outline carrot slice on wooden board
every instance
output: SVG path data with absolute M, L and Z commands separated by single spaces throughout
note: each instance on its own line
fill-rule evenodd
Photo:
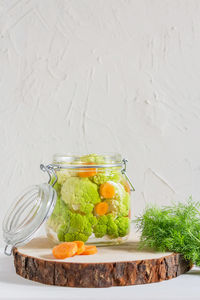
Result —
M 85 245 L 83 241 L 74 241 L 75 244 L 76 242 L 78 249 L 76 254 L 78 255 L 82 254 L 85 250 Z
M 77 244 L 73 242 L 64 242 L 54 247 L 52 251 L 54 257 L 60 259 L 62 259 L 76 255 L 78 248 Z
M 87 168 L 83 169 L 79 169 L 78 175 L 80 176 L 78 177 L 91 177 L 96 175 L 97 174 L 97 170 L 94 168 Z M 91 165 L 95 163 L 93 163 L 86 163 L 84 164 Z
M 100 216 L 101 216 L 105 215 L 108 211 L 109 206 L 108 205 L 106 202 L 101 202 L 95 205 L 95 209 L 94 209 L 96 214 Z
M 96 246 L 90 245 L 85 245 L 85 251 L 80 255 L 92 255 L 97 253 L 97 249 Z
M 109 198 L 113 198 L 113 197 L 115 194 L 115 189 L 113 185 L 108 182 L 105 182 L 107 183 L 101 184 L 100 189 L 100 195 L 104 198 L 108 199 Z

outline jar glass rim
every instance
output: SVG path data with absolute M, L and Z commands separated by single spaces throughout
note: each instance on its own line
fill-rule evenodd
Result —
M 99 166 L 106 165 L 104 166 L 111 165 L 121 165 L 122 163 L 122 158 L 121 154 L 117 153 L 94 153 L 96 154 L 91 153 L 87 154 L 71 153 L 61 154 L 62 153 L 57 153 L 53 155 L 53 164 L 60 165 L 79 166 L 77 165 L 91 166 L 91 163 L 89 163 L 91 157 L 91 161 L 93 165 Z M 87 157 L 88 159 L 88 164 L 87 161 Z M 95 160 L 93 162 L 92 158 L 93 159 Z M 97 158 L 97 160 L 94 159 Z M 86 163 L 85 161 L 86 158 Z

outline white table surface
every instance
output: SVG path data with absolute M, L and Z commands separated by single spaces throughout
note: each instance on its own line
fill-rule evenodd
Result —
M 3 254 L 3 247 L 0 250 L 0 299 L 4 300 L 11 299 L 24 299 L 28 300 L 37 299 L 81 299 L 110 299 L 108 300 L 117 299 L 153 299 L 151 300 L 162 299 L 192 299 L 190 300 L 200 299 L 200 268 L 194 268 L 189 272 L 174 279 L 158 283 L 143 285 L 123 287 L 101 288 L 100 289 L 76 288 L 58 287 L 45 285 L 27 280 L 16 275 L 13 263 L 13 257 L 8 257 Z

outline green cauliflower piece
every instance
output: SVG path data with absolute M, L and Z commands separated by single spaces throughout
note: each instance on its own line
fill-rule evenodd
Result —
M 66 233 L 65 236 L 65 240 L 66 242 L 81 241 L 86 242 L 88 239 L 90 235 L 88 235 L 84 233 Z
M 90 155 L 85 155 L 81 157 L 80 158 L 81 162 L 87 163 L 100 164 L 104 164 L 105 162 L 105 160 L 103 156 L 95 154 L 88 154 Z
M 69 242 L 69 241 L 82 240 L 80 241 L 86 242 L 91 234 L 92 234 L 94 224 L 96 223 L 95 221 L 95 217 L 90 214 L 85 216 L 77 213 L 74 213 L 69 210 L 67 212 L 68 215 L 64 222 L 59 228 L 57 234 L 59 240 Z
M 55 216 L 55 217 L 60 215 L 61 213 L 61 201 L 60 196 L 57 196 L 57 198 L 55 206 L 53 212 L 51 216 Z
M 48 227 L 49 227 L 55 232 L 57 232 L 58 229 L 62 223 L 62 222 L 57 216 L 52 214 L 48 220 L 47 223 Z
M 60 224 L 58 231 L 57 229 L 57 236 L 59 241 L 64 242 L 65 240 L 65 234 L 68 230 L 68 228 L 66 224 L 64 222 L 61 226 Z
M 100 185 L 108 181 L 112 181 L 117 182 L 120 180 L 120 172 L 119 168 L 108 168 L 104 169 L 98 169 L 98 171 L 96 175 L 90 178 L 93 182 L 99 185 Z
M 114 199 L 106 199 L 105 201 L 108 205 L 109 209 L 108 210 L 109 213 L 113 213 L 116 216 L 124 216 L 124 217 L 128 216 L 130 207 L 130 196 L 125 190 L 122 184 L 113 182 L 114 181 L 109 181 L 109 183 L 113 185 L 115 189 L 115 194 L 113 198 Z
M 70 177 L 64 183 L 61 188 L 61 196 L 63 201 L 68 205 L 71 210 L 82 213 L 87 214 L 91 213 L 94 207 L 94 205 L 101 201 L 98 191 L 98 189 L 97 185 L 91 182 L 88 178 Z
M 113 215 L 109 214 L 111 215 L 107 215 L 108 222 L 107 223 L 107 232 L 108 236 L 110 236 L 112 238 L 117 238 L 119 236 L 118 231 L 118 227 L 116 223 L 115 222 Z
M 91 225 L 94 226 L 97 224 L 97 220 L 96 215 L 95 217 L 92 213 L 87 215 L 86 215 Z
M 115 221 L 116 226 L 117 224 L 118 229 L 118 233 L 120 237 L 124 237 L 125 236 L 129 233 L 130 225 L 130 221 L 128 217 L 118 217 Z
M 115 219 L 113 215 L 111 214 L 107 214 L 109 215 L 103 216 L 98 218 L 97 223 L 94 227 L 93 229 L 93 233 L 94 233 L 96 238 L 101 238 L 108 234 L 109 238 L 114 238 L 123 237 L 127 235 L 129 233 L 130 221 L 128 217 L 119 217 Z
M 99 168 L 97 169 L 98 173 L 94 176 L 90 177 L 90 180 L 99 185 L 104 183 L 109 180 L 111 180 L 117 182 L 120 180 L 120 170 L 119 168 L 111 167 L 109 168 Z M 106 164 L 106 162 L 105 157 L 100 155 L 94 154 L 91 154 L 83 156 L 80 158 L 81 162 L 87 163 L 100 164 Z
M 107 216 L 104 215 L 104 216 L 99 217 L 99 218 L 96 225 L 94 227 L 93 231 L 95 235 L 95 237 L 100 238 L 101 238 L 107 234 L 107 228 L 108 220 Z
M 57 171 L 56 173 L 58 180 L 57 178 L 57 183 L 61 185 L 66 181 L 66 179 L 70 177 L 71 175 L 69 171 L 64 169 Z
M 67 206 L 61 199 L 58 195 L 57 198 L 57 199 L 53 212 L 49 218 L 47 222 L 47 225 L 51 228 L 52 228 L 56 233 L 59 227 L 64 221 L 66 219 L 69 217 Z

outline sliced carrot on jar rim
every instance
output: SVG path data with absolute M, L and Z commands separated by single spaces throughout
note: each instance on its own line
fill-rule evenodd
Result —
M 108 211 L 109 205 L 108 207 L 108 203 L 104 202 L 99 202 L 101 203 L 96 204 L 94 210 L 97 215 L 101 216 L 105 215 Z
M 113 198 L 113 197 L 115 194 L 115 189 L 113 185 L 111 183 L 107 182 L 103 184 L 101 184 L 100 188 L 99 192 L 100 190 L 100 194 L 103 198 L 107 199 L 109 198 Z
M 79 169 L 78 176 L 80 177 L 84 177 L 82 178 L 87 177 L 91 177 L 96 175 L 97 173 L 97 169 L 95 168 L 87 168 L 83 169 Z M 88 163 L 83 163 L 87 165 L 91 165 L 95 164 L 90 162 Z
M 78 248 L 77 244 L 73 242 L 64 242 L 54 247 L 52 251 L 54 257 L 60 259 L 64 259 L 68 257 L 72 257 L 72 256 L 76 255 Z
M 80 255 L 92 255 L 97 253 L 97 249 L 96 246 L 90 245 L 85 245 L 85 251 Z
M 83 241 L 74 241 L 75 244 L 76 242 L 78 249 L 76 254 L 78 255 L 82 254 L 85 250 L 85 245 Z

